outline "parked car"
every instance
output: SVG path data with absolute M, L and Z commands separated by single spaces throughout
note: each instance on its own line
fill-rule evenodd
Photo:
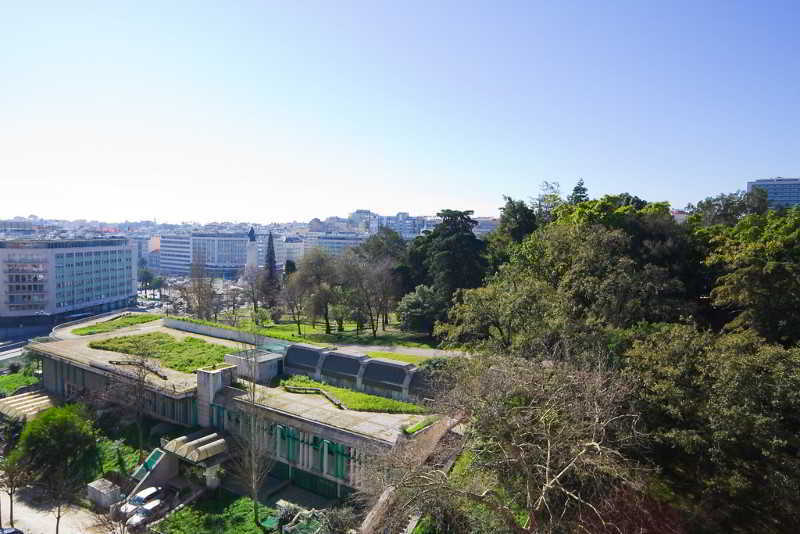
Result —
M 0 534 L 24 534 L 21 530 L 14 528 L 0 528 Z
M 157 512 L 162 502 L 158 499 L 154 499 L 146 503 L 139 508 L 134 515 L 129 518 L 126 523 L 126 527 L 132 529 L 136 528 L 145 524 L 155 512 Z
M 128 499 L 126 503 L 120 507 L 120 513 L 126 518 L 132 515 L 141 507 L 149 501 L 159 496 L 163 488 L 157 486 L 153 486 L 140 491 Z

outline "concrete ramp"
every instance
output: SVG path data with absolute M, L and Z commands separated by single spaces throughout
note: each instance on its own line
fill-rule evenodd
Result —
M 0 413 L 11 418 L 19 418 L 25 420 L 33 418 L 40 412 L 58 404 L 58 398 L 40 390 L 11 396 L 0 399 Z

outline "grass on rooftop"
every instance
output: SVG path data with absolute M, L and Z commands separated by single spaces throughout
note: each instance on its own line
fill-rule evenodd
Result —
M 104 333 L 127 327 L 154 321 L 163 317 L 158 314 L 130 314 L 106 321 L 99 322 L 88 326 L 74 329 L 70 332 L 76 335 L 91 335 L 100 333 Z
M 425 408 L 415 404 L 382 397 L 333 386 L 313 380 L 305 376 L 297 375 L 285 378 L 280 382 L 281 386 L 309 387 L 322 389 L 339 399 L 348 409 L 356 411 L 392 413 L 398 413 L 421 414 L 426 412 Z
M 127 354 L 146 356 L 159 359 L 164 367 L 187 373 L 191 373 L 199 368 L 220 364 L 224 362 L 224 355 L 233 351 L 231 347 L 219 344 L 209 343 L 202 339 L 189 337 L 179 340 L 168 334 L 160 332 L 153 333 L 125 336 L 90 342 L 89 346 L 92 348 L 112 351 Z
M 383 358 L 418 365 L 427 360 L 431 359 L 433 357 L 418 355 L 406 354 L 391 352 L 385 352 L 375 351 L 373 352 L 367 352 L 368 356 L 375 358 Z
M 253 508 L 251 499 L 237 496 L 224 490 L 219 490 L 215 492 L 208 492 L 196 501 L 171 514 L 157 526 L 162 534 L 261 534 L 261 530 L 253 523 Z M 259 514 L 260 519 L 264 519 L 275 511 L 262 505 Z
M 29 376 L 20 372 L 9 374 L 8 375 L 0 376 L 0 393 L 3 396 L 13 395 L 17 390 L 23 387 L 35 384 L 40 380 L 34 376 Z

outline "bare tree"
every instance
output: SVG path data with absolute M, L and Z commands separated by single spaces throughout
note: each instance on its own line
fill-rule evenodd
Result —
M 264 276 L 263 272 L 256 269 L 251 269 L 245 271 L 241 279 L 243 285 L 244 293 L 248 301 L 252 304 L 253 310 L 253 315 L 257 315 L 259 310 L 259 302 L 262 298 L 262 280 Z
M 91 527 L 91 533 L 114 534 L 127 534 L 125 518 L 118 520 L 113 517 L 111 513 L 94 513 L 94 522 Z
M 55 534 L 59 534 L 60 524 L 65 508 L 71 504 L 80 493 L 83 488 L 83 484 L 76 473 L 70 473 L 65 465 L 57 468 L 50 472 L 46 478 L 42 487 L 45 496 L 51 507 L 51 512 L 56 516 L 55 529 Z
M 265 393 L 259 390 L 256 380 L 258 376 L 258 367 L 257 358 L 259 351 L 243 343 L 240 355 L 245 358 L 248 379 L 238 378 L 245 391 L 242 415 L 239 426 L 233 437 L 233 459 L 229 465 L 229 473 L 244 485 L 253 503 L 253 522 L 264 534 L 268 530 L 261 524 L 259 516 L 259 492 L 274 464 L 274 437 L 270 432 L 270 422 L 265 416 L 265 412 L 259 405 L 259 395 Z M 256 346 L 256 333 L 251 331 L 252 346 Z
M 149 376 L 154 380 L 166 382 L 167 377 L 161 370 L 159 361 L 152 357 L 153 353 L 149 348 L 141 346 L 138 350 L 139 354 L 129 354 L 126 360 L 115 360 L 108 362 L 116 366 L 118 378 L 109 382 L 106 389 L 106 396 L 109 401 L 125 406 L 135 412 L 137 426 L 139 460 L 140 464 L 144 459 L 144 416 L 148 409 L 148 402 L 153 396 L 151 389 L 159 387 L 148 383 Z
M 213 278 L 205 266 L 206 262 L 204 256 L 198 252 L 193 258 L 193 262 L 191 267 L 189 284 L 183 288 L 182 292 L 187 305 L 199 319 L 210 319 L 215 311 L 215 306 L 216 292 L 214 289 Z
M 373 477 L 365 477 L 373 484 L 372 493 L 391 486 L 396 490 L 397 509 L 391 516 L 402 518 L 414 510 L 422 510 L 463 530 L 464 525 L 474 520 L 467 511 L 477 505 L 489 510 L 496 529 L 520 534 L 573 528 L 594 531 L 613 528 L 613 516 L 603 507 L 608 495 L 623 491 L 638 492 L 643 471 L 631 458 L 642 437 L 636 430 L 637 415 L 628 411 L 630 388 L 618 375 L 600 370 L 579 370 L 565 366 L 545 366 L 529 360 L 507 357 L 475 357 L 462 369 L 453 388 L 439 399 L 437 409 L 469 420 L 463 453 L 469 461 L 468 475 L 452 476 L 437 464 L 422 464 L 412 442 L 393 454 L 375 459 Z

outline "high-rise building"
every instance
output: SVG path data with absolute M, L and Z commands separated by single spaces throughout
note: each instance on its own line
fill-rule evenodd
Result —
M 794 206 L 800 204 L 800 178 L 785 178 L 777 177 L 777 178 L 753 180 L 747 183 L 747 191 L 751 192 L 755 187 L 766 191 L 769 207 L 774 208 Z
M 0 319 L 12 322 L 26 316 L 46 316 L 62 318 L 81 313 L 99 313 L 134 305 L 136 301 L 136 282 L 135 251 L 128 239 L 120 238 L 73 240 L 0 240 Z

